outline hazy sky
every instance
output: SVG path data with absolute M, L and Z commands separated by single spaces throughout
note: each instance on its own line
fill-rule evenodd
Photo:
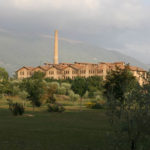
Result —
M 134 57 L 146 63 L 150 63 L 150 4 L 150 0 L 0 0 L 0 32 L 9 32 L 18 35 L 25 34 L 29 36 L 32 35 L 52 35 L 54 30 L 57 29 L 59 30 L 59 36 L 72 40 L 82 41 L 87 43 L 94 44 L 98 46 L 120 51 L 124 53 Z

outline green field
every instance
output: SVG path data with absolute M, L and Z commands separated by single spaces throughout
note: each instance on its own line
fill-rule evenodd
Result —
M 103 110 L 95 110 L 73 111 L 67 111 L 63 113 L 49 113 L 45 111 L 37 112 L 28 111 L 22 116 L 16 117 L 11 114 L 9 110 L 0 108 L 0 150 L 107 150 L 107 133 L 109 128 L 108 123 Z
M 113 144 L 120 142 L 121 141 L 114 141 L 115 136 L 112 134 L 110 124 L 106 115 L 106 111 L 103 109 L 96 110 L 85 108 L 85 102 L 80 112 L 79 101 L 73 103 L 69 101 L 58 101 L 65 105 L 66 112 L 60 113 L 51 113 L 47 111 L 46 105 L 42 105 L 40 108 L 36 108 L 33 113 L 32 107 L 29 101 L 26 103 L 25 114 L 22 116 L 13 116 L 8 108 L 8 104 L 5 98 L 0 100 L 0 150 L 109 150 L 113 149 Z M 122 144 L 122 148 L 117 150 L 125 150 L 129 149 L 129 144 L 125 138 Z M 145 150 L 141 146 L 145 145 L 148 149 L 150 146 L 150 142 L 141 141 L 140 150 Z M 22 102 L 19 98 L 15 97 L 11 97 L 12 101 L 21 103 Z

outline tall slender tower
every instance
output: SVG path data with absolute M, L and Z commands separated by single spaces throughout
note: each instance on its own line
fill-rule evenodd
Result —
M 55 33 L 54 46 L 54 64 L 58 64 L 58 30 L 56 30 Z

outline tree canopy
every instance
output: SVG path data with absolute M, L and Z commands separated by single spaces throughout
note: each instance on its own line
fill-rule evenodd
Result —
M 9 75 L 8 75 L 7 71 L 3 68 L 0 67 L 0 81 L 7 80 L 8 80 Z
M 148 126 L 150 125 L 150 85 L 145 85 L 141 87 L 138 83 L 135 78 L 132 74 L 128 69 L 127 65 L 126 68 L 121 70 L 122 69 L 118 69 L 109 73 L 106 79 L 104 87 L 105 89 L 105 94 L 107 98 L 107 115 L 109 116 L 109 120 L 111 124 L 113 133 L 112 137 L 115 141 L 112 142 L 114 146 L 113 148 L 115 149 L 130 150 L 136 150 L 140 149 L 147 148 L 143 143 L 143 140 L 145 142 L 147 138 L 148 139 L 150 131 Z

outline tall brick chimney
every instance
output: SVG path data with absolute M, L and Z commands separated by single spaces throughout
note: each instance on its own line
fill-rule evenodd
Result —
M 56 30 L 55 33 L 54 46 L 54 64 L 58 64 L 58 30 Z

